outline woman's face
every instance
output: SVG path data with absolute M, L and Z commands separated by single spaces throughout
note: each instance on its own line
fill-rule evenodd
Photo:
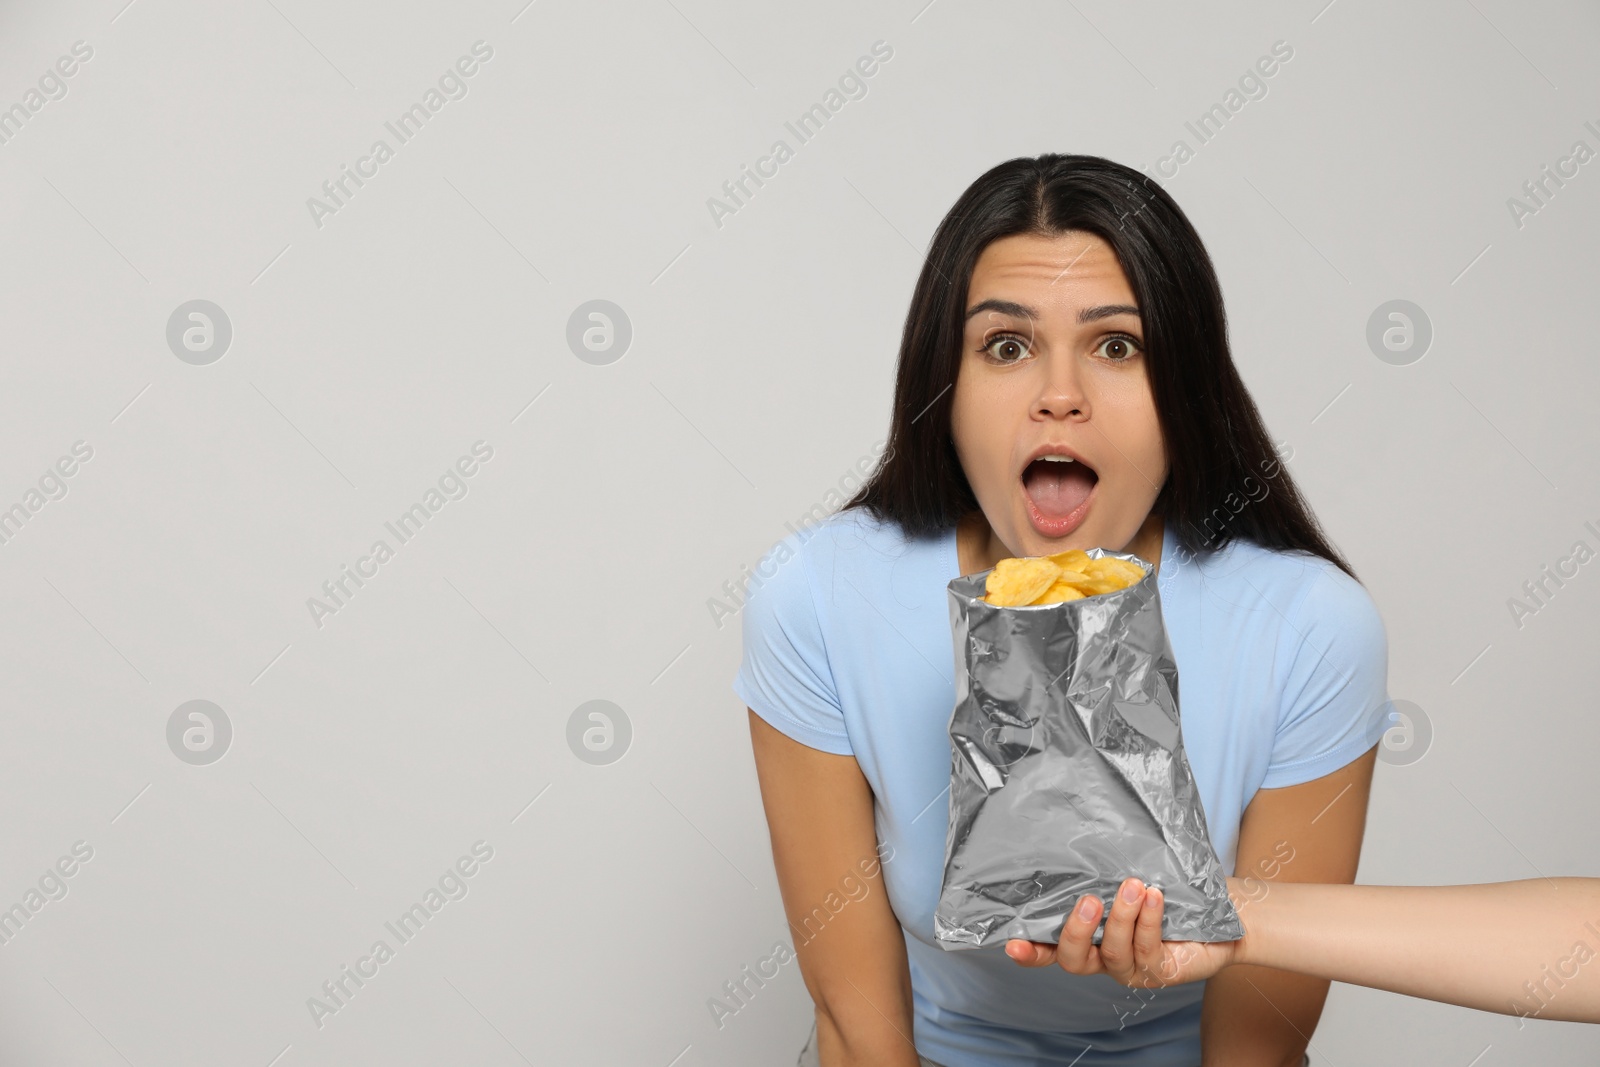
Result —
M 992 531 L 1011 555 L 1042 555 L 1071 548 L 1123 550 L 1141 529 L 1168 473 L 1167 456 L 1147 374 L 1140 316 L 1131 290 L 1112 248 L 1097 235 L 1072 231 L 1054 236 L 1014 235 L 993 241 L 981 252 L 970 281 L 961 360 L 953 397 L 952 426 L 957 456 Z M 1052 453 L 1073 462 L 1037 458 Z

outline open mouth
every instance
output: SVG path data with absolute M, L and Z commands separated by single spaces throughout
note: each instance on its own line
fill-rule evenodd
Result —
M 1037 531 L 1048 537 L 1063 537 L 1078 526 L 1086 515 L 1090 498 L 1098 481 L 1098 474 L 1084 462 L 1062 455 L 1051 455 L 1038 458 L 1027 465 L 1021 476 L 1024 493 L 1030 504 L 1030 517 Z

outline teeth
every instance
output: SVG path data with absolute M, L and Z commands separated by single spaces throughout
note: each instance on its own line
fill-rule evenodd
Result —
M 1056 462 L 1075 462 L 1071 457 L 1059 455 L 1044 455 L 1039 458 L 1045 461 Z

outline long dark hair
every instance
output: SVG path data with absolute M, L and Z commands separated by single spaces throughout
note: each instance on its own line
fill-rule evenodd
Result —
M 1326 559 L 1354 578 L 1354 570 L 1327 539 L 1277 453 L 1230 354 L 1222 295 L 1211 261 L 1196 231 L 1171 196 L 1141 172 L 1096 156 L 1049 154 L 1003 162 L 973 182 L 941 221 L 915 287 L 902 334 L 888 443 L 882 462 L 844 508 L 864 507 L 880 520 L 893 520 L 911 537 L 942 531 L 979 506 L 955 452 L 951 426 L 953 391 L 962 355 L 965 302 L 974 265 L 987 244 L 1005 236 L 1080 231 L 1096 234 L 1113 248 L 1140 308 L 1150 384 L 1169 458 L 1169 475 L 1152 507 L 1173 528 L 1181 548 L 1191 555 L 1217 550 L 1238 537 L 1270 549 L 1304 551 Z

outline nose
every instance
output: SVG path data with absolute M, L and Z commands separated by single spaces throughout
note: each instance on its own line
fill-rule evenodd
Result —
M 1033 404 L 1031 414 L 1035 419 L 1069 419 L 1086 420 L 1090 415 L 1089 399 L 1084 389 L 1077 361 L 1068 353 L 1053 353 L 1038 364 L 1042 372 L 1039 391 Z

